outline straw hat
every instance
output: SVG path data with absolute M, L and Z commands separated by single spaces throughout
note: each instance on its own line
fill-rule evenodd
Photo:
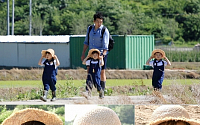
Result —
M 175 105 L 165 105 L 158 107 L 153 113 L 151 117 L 151 123 L 150 121 L 149 125 L 158 125 L 158 124 L 172 120 L 177 120 L 178 122 L 178 120 L 186 122 L 190 124 L 191 125 L 200 125 L 200 121 L 195 121 L 194 119 L 190 119 L 189 115 L 185 108 L 181 107 L 183 106 Z
M 42 50 L 41 53 L 43 57 L 46 57 L 46 52 L 52 53 L 51 54 L 53 58 L 55 54 L 55 51 L 52 49 L 47 49 L 49 50 Z
M 62 121 L 57 115 L 50 112 L 45 111 L 40 109 L 30 108 L 26 108 L 28 109 L 24 109 L 17 112 L 14 112 L 13 114 L 3 121 L 2 125 L 20 125 L 27 122 L 32 121 L 38 121 L 44 123 L 46 125 L 63 125 L 63 122 Z
M 77 116 L 74 121 L 73 125 L 121 125 L 121 123 L 117 115 L 112 109 L 106 107 L 98 106 L 95 108 L 90 110 L 83 115 Z
M 162 54 L 164 58 L 165 56 L 165 52 L 163 50 L 159 49 L 155 49 L 152 53 L 152 56 L 154 56 L 154 54 L 158 52 Z
M 96 51 L 100 54 L 98 55 L 101 55 L 101 52 L 97 49 L 90 49 L 87 56 L 90 57 L 92 57 L 92 52 Z

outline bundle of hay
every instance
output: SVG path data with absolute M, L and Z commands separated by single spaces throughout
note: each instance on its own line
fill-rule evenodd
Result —
M 45 111 L 40 109 L 30 108 L 26 108 L 28 109 L 24 109 L 17 112 L 14 112 L 13 114 L 3 121 L 2 125 L 25 125 L 26 123 L 35 122 L 43 123 L 45 125 L 63 125 L 63 122 L 62 121 L 57 115 L 50 112 Z
M 84 114 L 80 116 L 77 116 L 77 117 L 74 121 L 73 125 L 121 125 L 121 123 L 116 113 L 111 109 L 106 107 L 98 106 L 95 108 L 90 110 Z

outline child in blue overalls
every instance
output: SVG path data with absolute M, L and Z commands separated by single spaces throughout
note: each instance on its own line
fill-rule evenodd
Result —
M 170 66 L 171 64 L 167 57 L 165 56 L 165 52 L 163 50 L 159 49 L 156 49 L 152 52 L 152 56 L 147 60 L 146 65 L 148 65 L 152 66 L 154 71 L 153 70 L 152 85 L 154 89 L 154 91 L 160 91 L 162 88 L 162 83 L 164 79 L 164 67 L 168 65 Z M 151 61 L 151 59 L 153 59 L 154 57 L 155 59 Z M 164 60 L 161 59 L 164 58 Z
M 42 55 L 38 63 L 38 65 L 44 66 L 44 70 L 43 72 L 42 79 L 44 87 L 43 96 L 39 98 L 41 99 L 41 100 L 46 102 L 47 101 L 47 97 L 49 88 L 51 89 L 52 93 L 52 97 L 51 101 L 55 101 L 56 99 L 56 82 L 57 68 L 60 64 L 60 63 L 53 49 L 49 49 L 47 50 L 42 50 Z M 47 59 L 43 61 L 42 61 L 44 57 L 45 58 Z
M 92 95 L 91 94 L 91 93 L 93 86 L 93 84 L 99 93 L 99 97 L 100 99 L 104 98 L 104 92 L 101 86 L 100 82 L 101 70 L 101 66 L 103 66 L 104 65 L 103 56 L 100 56 L 101 53 L 100 52 L 98 49 L 92 49 L 88 52 L 88 56 L 83 60 L 83 65 L 84 63 L 87 67 L 87 71 L 88 73 L 86 83 L 87 84 L 86 87 L 86 92 L 81 93 L 87 98 Z

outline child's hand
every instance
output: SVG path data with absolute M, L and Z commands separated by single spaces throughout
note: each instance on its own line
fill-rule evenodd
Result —
M 166 60 L 167 58 L 165 55 L 164 59 Z
M 99 59 L 103 59 L 103 56 L 99 56 Z
M 57 59 L 57 57 L 58 56 L 54 55 L 54 59 Z
M 149 58 L 153 59 L 154 57 L 154 55 L 153 55 Z

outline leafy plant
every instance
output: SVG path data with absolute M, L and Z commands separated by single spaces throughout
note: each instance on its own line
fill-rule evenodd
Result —
M 108 88 L 106 89 L 104 94 L 108 96 L 111 96 L 113 92 L 112 88 Z

